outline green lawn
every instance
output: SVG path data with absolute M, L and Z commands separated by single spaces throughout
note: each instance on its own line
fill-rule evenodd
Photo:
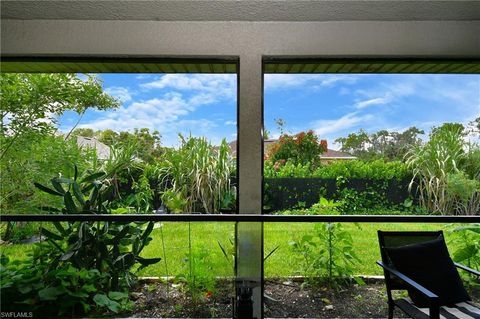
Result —
M 139 275 L 144 276 L 163 276 L 167 275 L 174 276 L 185 272 L 188 249 L 188 223 L 157 223 L 156 229 L 152 232 L 153 241 L 144 249 L 143 257 L 161 257 L 162 261 L 143 270 Z M 216 276 L 233 276 L 233 260 L 227 260 L 219 246 L 219 241 L 229 255 L 233 248 L 229 240 L 233 241 L 234 231 L 234 223 L 197 223 L 190 223 L 191 231 L 192 247 L 196 254 L 196 264 L 207 271 L 212 268 Z M 314 224 L 310 223 L 265 223 L 264 230 L 265 256 L 278 245 L 279 249 L 265 262 L 265 273 L 266 277 L 299 275 L 299 265 L 296 257 L 290 248 L 288 243 L 293 239 L 297 238 L 313 230 Z M 376 230 L 429 230 L 446 229 L 446 225 L 434 224 L 361 224 L 346 223 L 342 226 L 351 233 L 354 243 L 354 248 L 361 262 L 356 268 L 356 274 L 374 275 L 381 274 L 380 268 L 374 262 L 380 258 L 376 234 Z M 1 245 L 0 250 L 11 259 L 25 258 L 31 245 Z M 164 256 L 160 226 L 163 230 L 166 259 Z M 448 243 L 449 233 L 445 231 Z

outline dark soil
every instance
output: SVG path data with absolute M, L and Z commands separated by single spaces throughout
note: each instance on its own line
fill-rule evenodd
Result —
M 386 317 L 387 312 L 386 303 L 386 296 L 383 284 L 372 284 L 361 286 L 356 285 L 343 289 L 336 290 L 324 288 L 303 288 L 300 283 L 289 281 L 268 281 L 265 286 L 265 292 L 267 296 L 271 296 L 274 300 L 266 299 L 265 307 L 266 317 L 283 318 L 287 317 L 304 318 L 348 318 L 373 318 Z
M 199 292 L 192 298 L 192 294 L 187 292 L 185 284 L 165 283 L 147 283 L 140 285 L 133 294 L 135 301 L 135 307 L 132 312 L 132 317 L 167 318 L 232 318 L 232 299 L 234 295 L 234 288 L 232 282 L 224 281 L 218 281 L 214 292 Z
M 265 284 L 265 317 L 274 318 L 385 318 L 387 314 L 387 307 L 385 287 L 383 281 L 374 281 L 362 286 L 353 285 L 346 288 L 337 290 L 322 288 L 316 288 L 304 286 L 300 282 L 282 279 L 267 280 Z M 134 317 L 201 318 L 232 318 L 232 299 L 234 295 L 233 283 L 229 281 L 219 281 L 214 292 L 200 292 L 194 299 L 185 290 L 185 285 L 168 283 L 168 293 L 166 283 L 142 283 L 133 294 L 136 299 L 136 305 L 132 312 Z M 395 317 L 403 317 L 402 313 L 396 309 Z M 479 302 L 479 294 L 474 294 L 474 301 Z

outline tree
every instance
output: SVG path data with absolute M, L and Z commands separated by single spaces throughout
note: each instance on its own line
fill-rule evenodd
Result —
M 137 146 L 137 157 L 146 162 L 151 163 L 162 154 L 161 141 L 161 134 L 156 129 L 152 132 L 147 128 L 135 128 L 133 132 L 124 131 L 118 132 L 118 133 L 110 129 L 96 132 L 97 139 L 108 146 L 121 146 L 130 143 L 135 143 Z
M 437 135 L 442 134 L 442 132 L 451 132 L 457 134 L 458 134 L 463 137 L 467 135 L 469 133 L 466 130 L 464 125 L 459 123 L 443 123 L 443 124 L 437 127 L 433 127 L 431 132 L 430 135 L 431 137 Z
M 101 110 L 118 107 L 119 102 L 103 91 L 100 80 L 89 74 L 86 80 L 82 80 L 75 74 L 20 74 L 4 73 L 0 74 L 1 122 L 0 133 L 2 138 L 0 158 L 4 157 L 8 150 L 19 137 L 33 133 L 43 135 L 47 135 L 55 130 L 55 124 L 58 116 L 69 110 L 82 114 L 89 108 L 94 108 Z
M 335 139 L 335 142 L 341 144 L 340 150 L 351 154 L 356 156 L 360 158 L 367 158 L 369 155 L 368 146 L 369 148 L 370 139 L 368 135 L 364 129 L 360 129 L 358 133 L 350 133 L 345 139 L 344 137 Z
M 278 161 L 284 162 L 289 161 L 293 162 L 295 164 L 310 164 L 314 167 L 320 164 L 320 156 L 322 153 L 327 151 L 327 144 L 325 140 L 319 141 L 318 137 L 311 129 L 307 132 L 301 132 L 295 135 L 282 134 L 277 142 L 270 147 L 266 157 L 274 163 Z
M 411 127 L 403 132 L 390 132 L 386 130 L 381 130 L 375 133 L 369 135 L 366 131 L 362 129 L 357 133 L 351 133 L 345 138 L 339 138 L 334 141 L 341 144 L 341 151 L 343 151 L 354 155 L 363 160 L 370 160 L 378 158 L 382 158 L 388 160 L 402 160 L 409 149 L 421 143 L 421 139 L 417 136 L 425 132 L 415 127 Z
M 480 116 L 475 119 L 476 120 L 471 121 L 468 125 L 468 129 L 469 133 L 476 134 L 476 135 L 480 135 Z
M 111 129 L 107 129 L 105 130 L 96 132 L 96 135 L 101 142 L 109 146 L 113 146 L 118 143 L 119 143 L 119 134 L 113 130 Z
M 77 128 L 72 131 L 71 136 L 75 136 L 90 137 L 94 137 L 96 132 L 93 129 L 89 128 Z

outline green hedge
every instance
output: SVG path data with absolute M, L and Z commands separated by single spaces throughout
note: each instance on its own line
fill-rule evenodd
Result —
M 366 162 L 359 160 L 340 160 L 319 167 L 312 170 L 309 164 L 303 165 L 300 164 L 296 165 L 288 161 L 284 165 L 275 164 L 270 161 L 265 161 L 264 168 L 264 174 L 265 178 L 285 178 L 283 177 L 335 179 L 341 176 L 348 179 L 363 179 L 390 180 L 394 179 L 399 180 L 403 180 L 411 178 L 412 174 L 405 164 L 399 161 L 386 162 L 382 160 L 378 160 Z

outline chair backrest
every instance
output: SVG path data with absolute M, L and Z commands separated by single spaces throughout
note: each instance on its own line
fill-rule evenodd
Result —
M 390 265 L 392 264 L 388 257 L 386 253 L 385 248 L 389 248 L 403 246 L 411 244 L 415 244 L 424 242 L 436 239 L 443 236 L 443 231 L 378 231 L 378 236 L 379 242 L 382 261 L 386 264 Z

